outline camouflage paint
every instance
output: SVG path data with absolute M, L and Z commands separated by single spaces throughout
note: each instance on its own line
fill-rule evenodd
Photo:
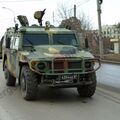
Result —
M 15 35 L 15 36 L 19 36 L 19 50 L 17 50 L 17 59 L 16 66 L 19 66 L 19 62 L 25 63 L 29 63 L 28 64 L 31 70 L 39 74 L 44 75 L 54 75 L 71 74 L 86 74 L 91 72 L 95 72 L 100 66 L 100 63 L 98 59 L 99 65 L 97 69 L 86 72 L 85 65 L 85 61 L 95 61 L 97 60 L 93 58 L 95 57 L 88 51 L 81 50 L 81 52 L 78 47 L 73 46 L 69 45 L 51 45 L 51 40 L 50 38 L 52 34 L 58 34 L 56 33 L 65 34 L 74 34 L 76 35 L 74 31 L 66 30 L 67 29 L 53 28 L 48 29 L 50 30 L 45 30 L 45 28 L 35 27 L 21 27 Z M 22 47 L 22 41 L 23 35 L 25 32 L 28 33 L 33 33 L 42 34 L 47 33 L 49 37 L 50 41 L 49 45 L 40 45 L 34 46 L 35 50 L 36 51 L 24 51 Z M 68 70 L 68 61 L 81 61 L 82 63 L 82 67 L 78 69 L 82 72 L 77 72 L 69 73 Z M 9 50 L 4 49 L 5 53 L 7 57 L 8 68 L 10 72 L 14 74 L 14 76 L 18 76 L 20 71 L 16 69 L 15 70 L 13 66 L 11 63 L 10 58 L 10 54 Z M 64 72 L 62 73 L 55 73 L 54 68 L 54 61 L 57 57 L 58 60 L 62 59 L 64 62 Z M 37 63 L 43 62 L 45 61 L 47 65 L 47 62 L 51 62 L 52 64 L 52 74 L 48 68 L 45 68 L 44 73 L 41 73 L 34 65 L 38 64 Z M 9 30 L 7 34 L 14 34 L 14 30 L 12 29 Z M 77 69 L 72 69 L 73 71 Z M 16 74 L 18 75 L 15 75 Z

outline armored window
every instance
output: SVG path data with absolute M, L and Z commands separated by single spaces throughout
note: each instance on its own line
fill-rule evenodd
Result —
M 33 44 L 31 45 L 48 45 L 49 43 L 49 41 L 48 34 L 28 34 L 30 33 L 26 34 L 28 33 L 24 34 L 23 39 L 23 46 L 29 45 Z
M 19 44 L 19 37 L 15 37 L 14 42 L 13 49 L 14 49 L 18 50 Z
M 58 45 L 58 44 L 61 45 L 74 45 L 78 44 L 76 38 L 77 37 L 73 34 L 54 34 L 53 37 L 53 44 Z
M 13 49 L 14 43 L 14 37 L 11 37 L 10 44 L 10 48 Z

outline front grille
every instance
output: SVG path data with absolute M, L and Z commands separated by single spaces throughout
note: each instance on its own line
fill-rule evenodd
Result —
M 68 62 L 68 69 L 80 69 L 82 66 L 81 61 L 72 61 Z
M 54 69 L 64 69 L 64 61 L 55 61 L 53 65 L 54 65 Z
M 71 61 L 73 60 L 59 59 L 55 59 L 52 64 L 52 62 L 49 62 L 49 68 L 51 72 L 53 71 L 55 73 L 70 72 L 70 73 L 73 72 L 80 72 L 82 67 L 82 61 L 81 60 L 77 60 Z

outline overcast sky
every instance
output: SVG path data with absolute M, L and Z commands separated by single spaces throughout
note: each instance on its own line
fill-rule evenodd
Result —
M 60 4 L 65 3 L 63 4 L 67 5 L 67 8 L 73 8 L 73 5 L 76 4 L 77 6 L 77 15 L 81 14 L 79 13 L 83 13 L 87 16 L 88 16 L 92 23 L 94 28 L 96 28 L 98 27 L 97 18 L 97 9 L 96 0 L 0 0 L 0 37 L 2 36 L 5 31 L 6 28 L 14 25 L 14 21 L 13 20 L 14 16 L 13 13 L 16 16 L 21 14 L 22 15 L 26 15 L 28 18 L 30 22 L 30 24 L 34 23 L 38 23 L 37 22 L 33 17 L 34 12 L 38 10 L 44 10 L 42 9 L 46 8 L 46 13 L 43 19 L 44 23 L 46 21 L 51 21 L 49 22 L 53 23 L 53 11 L 55 15 L 56 15 L 56 11 Z M 119 15 L 120 9 L 120 0 L 103 0 L 102 9 L 102 25 L 107 25 L 105 24 L 111 25 L 120 22 L 120 13 Z M 11 9 L 14 13 L 9 10 L 1 8 L 4 7 Z M 55 19 L 58 19 L 57 16 L 55 16 Z M 71 14 L 73 14 L 72 12 Z

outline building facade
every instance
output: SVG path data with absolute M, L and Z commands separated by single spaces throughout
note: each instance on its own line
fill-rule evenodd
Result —
M 120 52 L 120 26 L 118 25 L 104 25 L 106 26 L 102 26 L 102 33 L 103 37 L 109 37 L 111 42 L 114 44 L 114 53 L 115 53 L 119 54 Z
M 120 39 L 120 27 L 119 27 L 116 25 L 104 25 L 106 26 L 102 26 L 102 33 L 104 37 L 107 37 L 115 39 Z

